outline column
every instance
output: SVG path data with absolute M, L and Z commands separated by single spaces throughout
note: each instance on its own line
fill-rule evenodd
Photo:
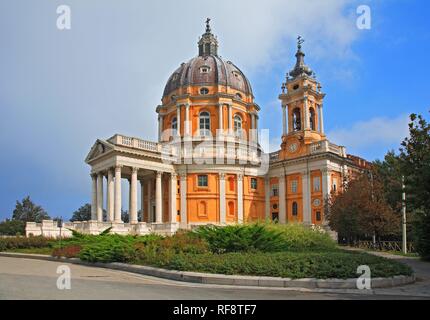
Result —
M 323 201 L 325 202 L 330 195 L 331 191 L 330 172 L 327 167 L 322 170 L 322 185 Z
M 219 179 L 220 199 L 220 203 L 219 213 L 220 219 L 219 217 L 220 223 L 221 224 L 226 224 L 226 194 L 225 175 L 224 173 L 220 173 L 219 175 Z
M 121 196 L 122 198 L 121 189 L 121 173 L 122 167 L 120 166 L 116 166 L 115 169 L 115 181 L 114 186 L 115 198 L 115 202 L 114 206 L 115 206 L 114 214 L 115 222 L 118 223 L 122 223 L 121 214 L 122 205 L 122 201 Z
M 144 206 L 145 196 L 145 191 L 144 184 L 145 184 L 144 180 L 140 180 L 141 190 L 141 218 L 140 222 L 144 222 L 144 214 L 145 210 Z
M 186 105 L 185 118 L 185 136 L 189 136 L 191 135 L 191 131 L 190 127 L 191 127 L 190 117 L 189 112 L 190 114 L 190 104 L 187 103 Z
M 255 130 L 256 125 L 255 114 L 253 113 L 251 113 L 251 129 L 250 133 L 251 131 L 250 138 L 253 143 L 256 139 Z
M 187 175 L 185 174 L 181 174 L 180 179 L 180 199 L 181 207 L 180 211 L 181 219 L 181 228 L 187 228 L 188 224 L 187 213 Z
M 164 131 L 163 124 L 164 116 L 160 115 L 158 116 L 159 128 L 158 140 L 160 143 L 162 139 L 163 129 Z
M 98 173 L 97 180 L 97 221 L 99 222 L 103 222 L 103 180 L 104 178 L 102 173 Z
M 307 172 L 303 172 L 302 175 L 302 185 L 303 191 L 302 189 L 303 203 L 303 223 L 306 224 L 310 225 L 312 222 L 311 216 L 310 197 L 310 185 L 311 187 L 310 180 L 310 174 Z
M 91 213 L 91 220 L 97 220 L 97 175 L 95 174 L 91 174 L 92 182 L 92 194 Z
M 136 224 L 138 223 L 137 202 L 137 176 L 138 168 L 133 167 L 132 169 L 132 173 L 130 183 L 130 190 L 129 188 L 130 194 L 130 201 L 129 206 L 130 222 L 132 224 Z
M 156 192 L 155 196 L 156 204 L 156 223 L 162 223 L 162 172 L 157 172 L 156 175 Z
M 172 223 L 176 223 L 177 221 L 176 197 L 177 183 L 177 177 L 176 173 L 171 173 L 170 177 L 169 196 L 169 222 Z
M 310 129 L 309 116 L 308 99 L 307 97 L 304 97 L 303 101 L 304 115 L 304 129 L 306 130 Z
M 279 223 L 282 224 L 286 224 L 287 220 L 286 199 L 286 179 L 285 174 L 282 174 L 279 178 Z
M 244 218 L 243 201 L 243 176 L 242 174 L 238 174 L 237 177 L 237 189 L 238 217 L 238 223 L 241 224 L 244 222 Z
M 218 106 L 219 120 L 218 129 L 220 130 L 219 133 L 222 134 L 223 134 L 224 125 L 223 124 L 223 104 L 219 104 Z
M 107 221 L 109 222 L 113 222 L 114 220 L 114 175 L 112 169 L 108 169 L 107 188 Z
M 178 104 L 177 107 L 177 136 L 181 136 L 181 105 Z
M 283 136 L 287 135 L 287 110 L 286 105 L 282 105 L 283 117 L 282 115 L 283 132 Z
M 267 220 L 271 220 L 270 213 L 271 201 L 270 203 L 271 196 L 270 183 L 270 179 L 271 178 L 267 177 L 265 179 L 265 219 Z
M 153 180 L 149 179 L 147 185 L 147 192 L 148 198 L 147 207 L 148 223 L 152 223 L 155 221 L 153 221 L 152 202 L 152 185 L 153 187 L 152 181 Z
M 324 134 L 324 127 L 323 110 L 323 105 L 321 105 L 319 106 L 320 114 L 319 118 L 320 126 L 320 133 Z
M 231 134 L 232 134 L 233 130 L 232 121 L 232 106 L 230 103 L 228 106 L 228 133 Z

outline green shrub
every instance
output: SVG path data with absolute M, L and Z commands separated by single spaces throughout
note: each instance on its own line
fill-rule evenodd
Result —
M 286 250 L 285 242 L 282 239 L 281 232 L 267 228 L 265 224 L 252 224 L 248 225 L 233 225 L 224 227 L 214 226 L 203 226 L 193 231 L 208 242 L 212 252 L 219 253 L 233 252 L 250 251 L 277 251 Z
M 422 259 L 426 261 L 430 261 L 430 213 L 426 213 L 422 212 L 417 217 L 417 221 L 414 222 L 414 232 L 416 248 L 418 253 Z
M 18 249 L 42 248 L 49 247 L 56 241 L 53 239 L 38 236 L 36 237 L 20 237 L 4 238 L 0 238 L 0 251 L 4 251 Z
M 267 224 L 266 227 L 270 230 L 274 230 L 281 233 L 281 238 L 284 243 L 286 248 L 290 251 L 331 251 L 337 249 L 337 243 L 331 238 L 329 234 L 323 231 L 313 230 L 311 228 L 304 226 L 300 224 L 288 224 L 284 225 L 276 224 Z
M 338 278 L 345 279 L 358 277 L 357 267 L 364 264 L 369 266 L 373 277 L 389 277 L 397 275 L 409 275 L 413 273 L 409 267 L 400 263 L 364 253 L 339 251 L 322 253 L 312 252 L 279 252 L 273 253 L 253 252 L 247 252 L 219 254 L 180 254 L 168 256 L 153 256 L 151 260 L 144 261 L 145 264 L 176 270 L 233 275 L 265 276 L 291 278 L 316 278 L 321 279 Z
M 7 220 L 5 221 L 0 223 L 0 235 L 15 236 L 24 235 L 25 233 L 25 228 L 26 224 L 24 221 L 18 220 Z

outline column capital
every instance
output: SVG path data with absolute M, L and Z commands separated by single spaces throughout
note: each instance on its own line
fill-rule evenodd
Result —
M 220 180 L 225 180 L 226 174 L 224 172 L 220 172 L 222 173 L 219 173 L 219 176 Z
M 286 175 L 284 174 L 280 174 L 279 176 L 278 174 L 278 179 L 279 181 L 277 182 L 281 183 L 281 180 L 284 184 L 285 182 Z
M 96 179 L 98 175 L 96 172 L 92 172 L 91 171 L 90 176 L 92 179 Z
M 138 172 L 139 168 L 137 167 L 131 167 L 133 175 L 134 174 L 136 174 Z
M 244 176 L 241 172 L 240 174 L 237 174 L 237 180 L 239 181 L 243 181 Z
M 123 166 L 124 165 L 116 165 L 115 168 L 116 173 L 117 172 L 122 170 Z
M 180 180 L 183 181 L 187 181 L 187 174 L 185 173 L 181 173 L 180 176 Z
M 177 173 L 171 173 L 171 179 L 175 179 L 179 176 L 178 175 Z
M 158 171 L 156 173 L 156 178 L 161 178 L 163 173 L 164 172 Z

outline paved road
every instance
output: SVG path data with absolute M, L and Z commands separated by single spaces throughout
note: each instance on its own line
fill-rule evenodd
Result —
M 108 299 L 155 299 L 168 300 L 181 299 L 188 300 L 209 299 L 224 300 L 261 299 L 321 299 L 325 300 L 338 299 L 404 299 L 425 298 L 403 293 L 397 289 L 393 291 L 381 292 L 381 294 L 345 293 L 330 293 L 295 291 L 284 289 L 243 288 L 184 283 L 144 276 L 118 271 L 55 262 L 26 259 L 0 257 L 0 299 Z M 59 265 L 66 265 L 70 267 L 72 276 L 71 285 L 71 290 L 59 290 L 56 285 L 58 276 L 56 272 Z

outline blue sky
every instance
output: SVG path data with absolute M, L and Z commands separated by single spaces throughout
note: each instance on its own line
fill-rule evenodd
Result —
M 430 8 L 426 0 L 387 0 L 371 1 L 321 0 L 218 1 L 211 3 L 194 0 L 175 1 L 45 0 L 1 0 L 0 5 L 0 169 L 0 220 L 11 216 L 16 201 L 29 195 L 52 216 L 70 217 L 72 212 L 90 200 L 89 168 L 83 161 L 96 138 L 107 138 L 118 132 L 155 141 L 157 135 L 155 107 L 159 104 L 164 85 L 170 75 L 179 65 L 197 54 L 197 40 L 204 30 L 203 22 L 208 16 L 212 18 L 213 31 L 219 38 L 221 55 L 235 62 L 251 80 L 257 103 L 261 106 L 260 127 L 270 129 L 272 147 L 278 146 L 281 130 L 280 105 L 277 99 L 284 76 L 294 65 L 295 39 L 299 33 L 305 38 L 306 62 L 314 69 L 327 95 L 325 102 L 325 125 L 330 141 L 347 146 L 349 152 L 372 160 L 383 157 L 388 149 L 396 149 L 407 133 L 407 115 L 413 112 L 426 114 L 430 107 L 429 73 L 430 25 L 426 16 Z M 69 5 L 72 13 L 72 30 L 61 31 L 56 28 L 57 7 L 63 4 Z M 357 18 L 356 9 L 361 4 L 368 4 L 372 11 L 372 29 L 358 30 L 355 23 Z

